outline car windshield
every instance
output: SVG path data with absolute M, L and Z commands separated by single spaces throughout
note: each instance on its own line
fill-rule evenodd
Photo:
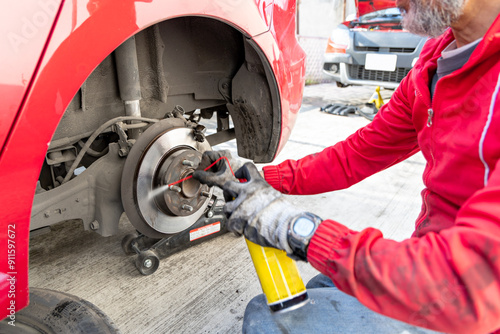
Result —
M 360 17 L 359 18 L 358 22 L 361 23 L 367 23 L 377 21 L 377 22 L 382 21 L 390 21 L 401 20 L 402 16 L 400 10 L 397 8 L 388 8 L 390 9 L 386 9 L 366 14 Z

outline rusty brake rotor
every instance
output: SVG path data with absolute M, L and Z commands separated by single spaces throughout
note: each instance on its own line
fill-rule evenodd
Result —
M 210 146 L 206 140 L 202 142 L 195 140 L 192 128 L 186 127 L 183 121 L 178 119 L 167 119 L 159 122 L 150 127 L 140 136 L 132 148 L 125 164 L 122 179 L 122 201 L 128 217 L 131 222 L 138 231 L 150 237 L 161 238 L 183 231 L 195 223 L 204 211 L 211 195 L 211 190 L 208 186 L 200 184 L 197 180 L 190 178 L 169 187 L 172 183 L 190 176 L 199 164 L 202 152 L 209 150 Z

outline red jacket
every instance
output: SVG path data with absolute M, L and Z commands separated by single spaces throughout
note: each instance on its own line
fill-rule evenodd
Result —
M 318 270 L 331 278 L 339 289 L 358 298 L 363 304 L 377 312 L 402 321 L 440 331 L 456 333 L 488 333 L 500 328 L 500 41 L 500 15 L 463 68 L 443 78 L 437 84 L 434 97 L 431 103 L 429 84 L 435 72 L 441 52 L 454 38 L 450 29 L 439 38 L 428 41 L 416 65 L 372 122 L 345 140 L 321 152 L 296 161 L 288 160 L 277 166 L 264 167 L 265 179 L 284 194 L 313 194 L 346 188 L 375 173 L 405 159 L 421 150 L 427 162 L 423 177 L 426 188 L 422 192 L 423 204 L 412 238 L 399 242 L 385 239 L 379 230 L 371 228 L 356 232 L 333 220 L 324 220 L 311 240 L 308 252 L 308 261 Z

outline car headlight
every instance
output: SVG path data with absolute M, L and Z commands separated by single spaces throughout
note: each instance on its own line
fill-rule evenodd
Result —
M 350 41 L 350 37 L 349 30 L 345 25 L 340 25 L 334 29 L 328 41 L 327 47 L 325 53 L 346 53 L 346 49 L 349 47 Z

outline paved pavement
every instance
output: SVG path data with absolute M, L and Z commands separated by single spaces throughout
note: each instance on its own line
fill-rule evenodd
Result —
M 65 223 L 55 226 L 51 233 L 32 238 L 30 252 L 30 285 L 64 291 L 86 299 L 97 305 L 116 323 L 123 333 L 239 333 L 246 303 L 261 290 L 243 239 L 228 234 L 173 255 L 161 261 L 160 267 L 156 273 L 146 277 L 139 274 L 134 265 L 134 257 L 125 256 L 120 247 L 121 238 L 134 230 L 124 215 L 120 227 L 120 234 L 106 239 L 92 232 L 84 231 L 81 225 Z M 425 162 L 419 154 L 404 162 L 380 173 L 346 190 L 313 196 L 288 196 L 292 203 L 325 218 L 335 219 L 354 229 L 373 227 L 381 229 L 386 237 L 399 240 L 409 237 L 413 229 L 413 222 L 420 208 L 421 175 Z M 319 107 L 331 102 L 346 102 L 357 105 L 364 103 L 373 94 L 373 87 L 352 87 L 341 89 L 330 83 L 306 87 L 303 106 L 291 137 L 275 162 L 291 158 L 296 159 L 308 154 L 316 152 L 343 139 L 359 128 L 369 123 L 367 119 L 354 115 L 347 117 L 331 115 L 319 111 Z M 307 264 L 298 263 L 304 282 L 316 275 L 317 271 Z M 234 150 L 234 141 L 220 146 Z M 390 97 L 390 91 L 383 91 L 384 98 Z

